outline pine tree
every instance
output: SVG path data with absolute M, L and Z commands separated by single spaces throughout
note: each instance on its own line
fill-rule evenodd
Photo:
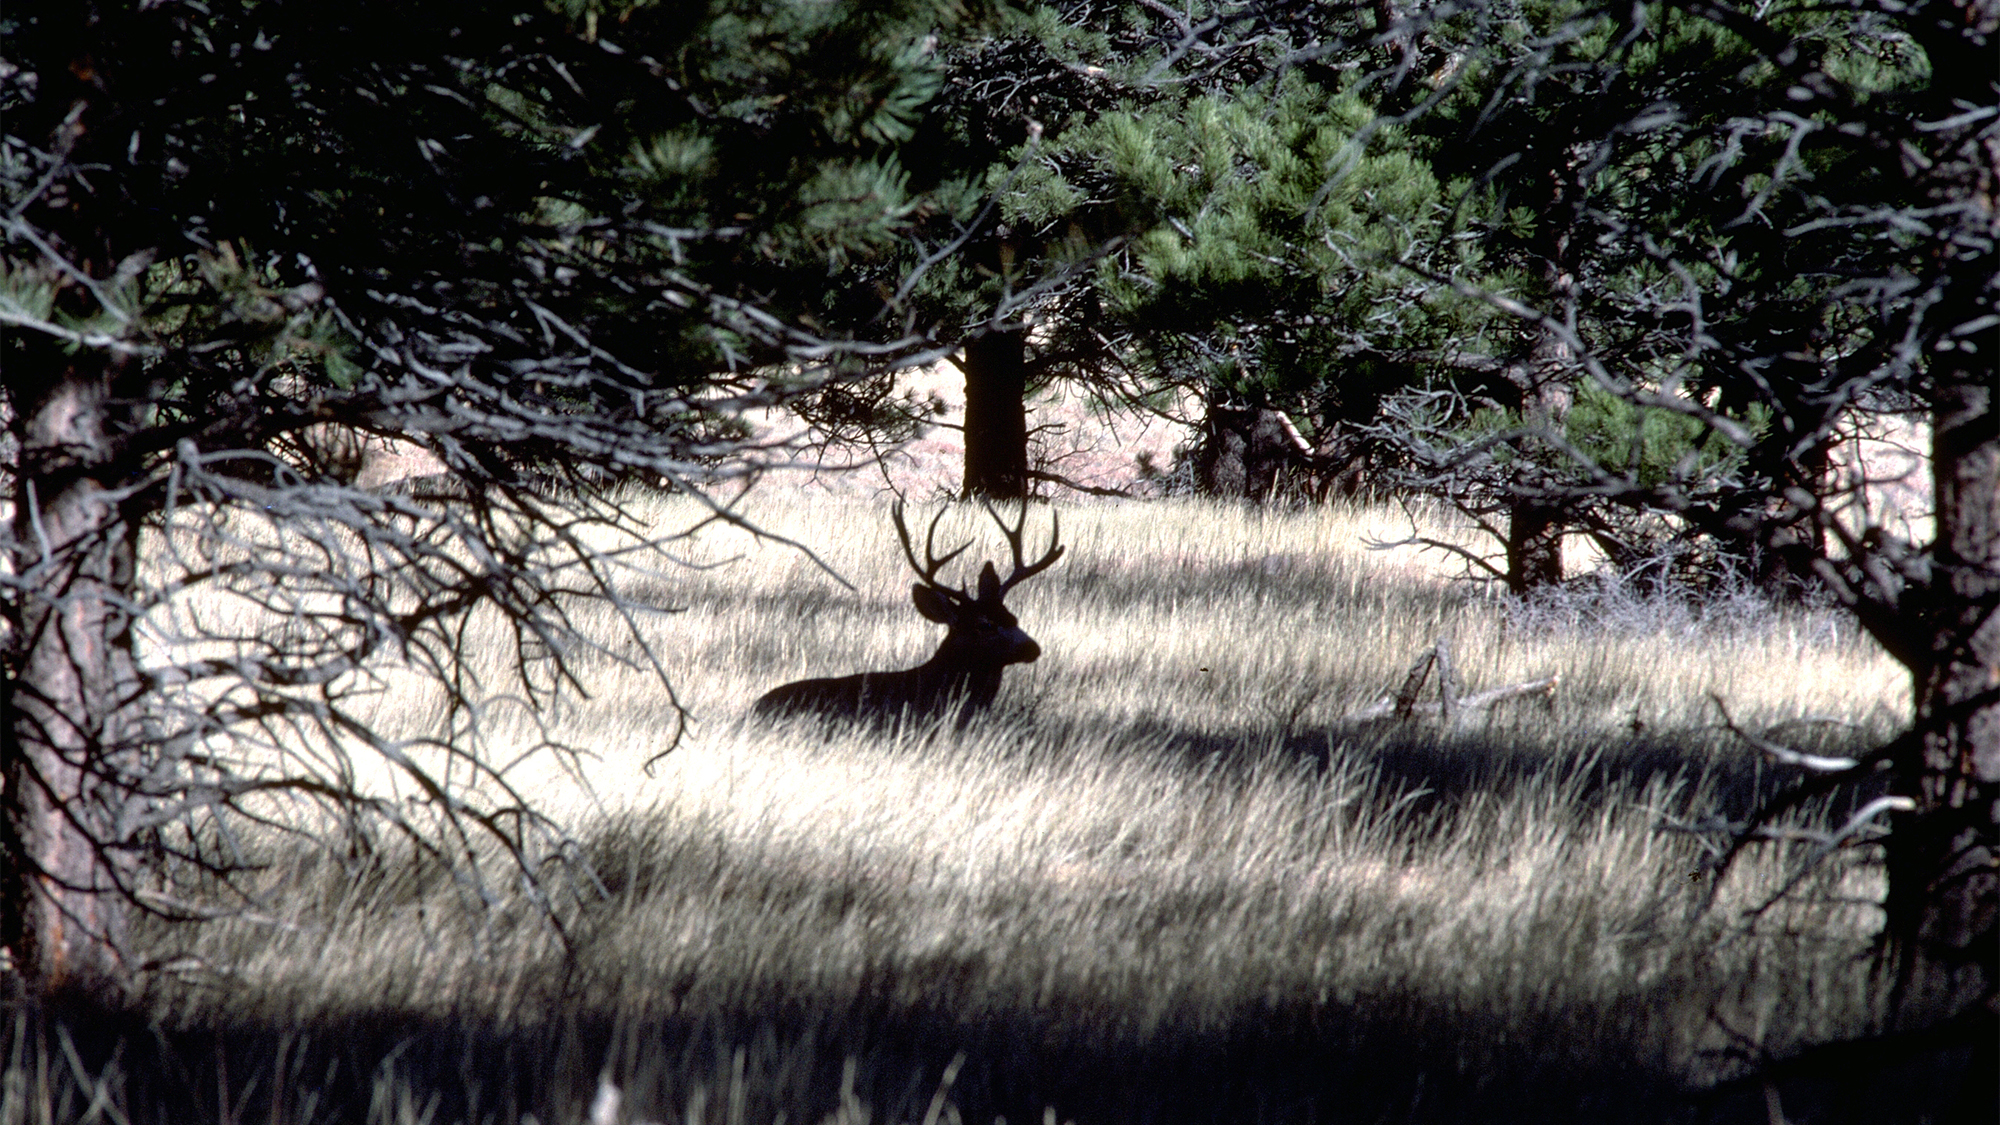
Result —
M 1341 376 L 1354 358 L 1401 351 L 1455 335 L 1442 326 L 1479 311 L 1449 298 L 1449 288 L 1374 269 L 1377 260 L 1456 244 L 1419 233 L 1447 223 L 1435 181 L 1369 107 L 1367 88 L 1379 66 L 1357 73 L 1324 60 L 1339 38 L 1359 54 L 1379 17 L 1362 4 L 1302 10 L 1196 6 L 1183 12 L 1090 3 L 1036 5 L 1009 22 L 940 45 L 945 90 L 906 153 L 906 165 L 940 209 L 925 229 L 920 283 L 901 295 L 908 318 L 944 346 L 961 345 L 968 399 L 966 492 L 1018 496 L 1035 476 L 1027 461 L 1024 392 L 1049 377 L 1095 380 L 1106 393 L 1139 399 L 1168 383 L 1317 405 L 1343 402 Z M 1405 367 L 1361 357 L 1384 371 Z

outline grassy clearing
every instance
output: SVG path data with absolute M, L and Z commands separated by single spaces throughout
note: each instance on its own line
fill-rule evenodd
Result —
M 531 759 L 509 774 L 567 822 L 578 844 L 562 940 L 522 901 L 467 914 L 452 884 L 408 860 L 344 865 L 272 844 L 274 914 L 148 934 L 160 965 L 125 1016 L 83 1025 L 43 1016 L 12 1031 L 7 1122 L 89 1105 L 93 1085 L 135 1119 L 521 1121 L 762 1120 L 1661 1120 L 1766 1109 L 1698 1094 L 1754 1061 L 1869 1030 L 1876 1016 L 1867 950 L 1881 881 L 1865 853 L 1820 867 L 1785 901 L 1753 915 L 1797 869 L 1799 852 L 1766 848 L 1714 888 L 1693 837 L 1658 831 L 1662 815 L 1739 814 L 1786 779 L 1717 727 L 1716 695 L 1739 721 L 1828 753 L 1863 747 L 1901 722 L 1907 689 L 1896 667 L 1834 616 L 1733 603 L 1698 606 L 1591 599 L 1529 611 L 1452 582 L 1441 563 L 1364 546 L 1407 531 L 1388 510 L 1249 511 L 1181 501 L 1064 509 L 1065 561 L 1009 598 L 1044 659 L 1011 672 L 995 715 L 970 731 L 834 737 L 743 724 L 755 694 L 786 679 L 917 663 L 937 636 L 915 613 L 884 505 L 771 491 L 747 505 L 761 527 L 811 545 L 852 591 L 796 552 L 715 527 L 680 545 L 693 569 L 635 578 L 630 592 L 665 611 L 642 624 L 698 725 L 650 774 L 673 714 L 658 682 L 585 656 L 593 696 L 552 717 L 558 734 L 589 752 L 576 772 Z M 1469 689 L 1560 674 L 1554 707 L 1529 703 L 1453 731 L 1356 725 L 1343 717 L 1395 686 L 1414 654 L 1447 637 Z M 384 724 L 426 732 L 440 712 L 422 684 L 391 674 L 380 704 Z M 950 515 L 945 534 L 1000 550 L 984 515 Z M 692 522 L 693 508 L 649 499 L 663 528 Z

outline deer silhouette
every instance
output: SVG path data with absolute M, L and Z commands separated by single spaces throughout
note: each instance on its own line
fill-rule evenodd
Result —
M 1012 572 L 1003 581 L 989 561 L 980 572 L 975 593 L 939 582 L 938 572 L 970 546 L 969 542 L 941 556 L 936 553 L 935 538 L 942 510 L 931 521 L 925 539 L 925 561 L 919 564 L 900 502 L 891 511 L 904 556 L 921 580 L 912 586 L 912 600 L 922 617 L 947 626 L 947 634 L 931 658 L 915 668 L 795 681 L 773 689 L 755 701 L 752 714 L 765 720 L 804 716 L 890 725 L 937 720 L 955 711 L 959 726 L 994 702 L 1006 665 L 1036 661 L 1042 652 L 1037 642 L 1026 634 L 1002 600 L 1016 585 L 1053 565 L 1063 553 L 1058 521 L 1053 520 L 1048 548 L 1033 564 L 1024 560 L 1025 503 L 1019 518 L 1011 527 L 989 504 L 986 510 L 1000 527 L 1012 553 Z

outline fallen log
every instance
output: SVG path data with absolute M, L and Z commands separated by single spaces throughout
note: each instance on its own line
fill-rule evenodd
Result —
M 1441 639 L 1433 646 L 1423 651 L 1409 669 L 1399 690 L 1345 716 L 1348 722 L 1368 722 L 1390 719 L 1409 721 L 1419 716 L 1436 716 L 1443 725 L 1450 726 L 1470 715 L 1507 700 L 1540 696 L 1552 707 L 1559 675 L 1490 689 L 1468 695 L 1462 693 L 1446 640 Z M 1438 674 L 1438 699 L 1434 702 L 1421 702 L 1419 697 L 1433 670 Z

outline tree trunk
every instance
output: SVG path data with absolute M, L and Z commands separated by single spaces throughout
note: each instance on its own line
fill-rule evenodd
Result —
M 1561 509 L 1554 506 L 1518 499 L 1511 508 L 1506 549 L 1507 582 L 1510 592 L 1518 596 L 1540 587 L 1559 584 L 1563 578 L 1561 543 L 1564 528 Z
M 2000 972 L 2000 766 L 2000 425 L 1994 412 L 1989 370 L 1936 371 L 1939 383 L 1933 418 L 1933 465 L 1936 513 L 1936 542 L 1931 585 L 1927 659 L 1913 671 L 1918 741 L 1894 763 L 1898 788 L 1915 801 L 1915 809 L 1900 816 L 1889 840 L 1886 936 L 1898 959 L 1904 992 L 1923 970 L 1953 973 L 1978 968 L 1989 1000 Z
M 1576 200 L 1588 198 L 1574 160 L 1566 154 L 1548 171 L 1545 197 L 1538 202 L 1539 218 L 1532 241 L 1532 253 L 1539 261 L 1545 293 L 1544 322 L 1536 324 L 1527 362 L 1512 368 L 1507 375 L 1520 389 L 1523 422 L 1561 432 L 1581 373 L 1569 341 L 1557 331 L 1553 322 L 1576 322 L 1576 266 L 1572 258 L 1574 228 L 1577 221 Z M 1567 515 L 1563 508 L 1530 494 L 1517 496 L 1511 508 L 1507 550 L 1507 579 L 1511 591 L 1518 595 L 1538 587 L 1562 582 L 1561 544 Z
M 87 354 L 69 364 L 40 401 L 17 400 L 20 463 L 14 480 L 16 571 L 22 586 L 7 623 L 7 676 L 0 717 L 0 822 L 0 892 L 5 894 L 5 940 L 22 975 L 44 993 L 67 986 L 94 987 L 119 978 L 124 967 L 125 919 L 132 866 L 127 851 L 136 748 L 130 721 L 140 684 L 131 650 L 132 532 L 105 493 L 112 446 L 110 376 L 99 357 Z
M 1222 498 L 1263 503 L 1274 499 L 1284 487 L 1296 485 L 1296 469 L 1302 468 L 1305 456 L 1281 412 L 1270 408 L 1231 404 L 1226 392 L 1218 387 L 1209 390 L 1205 421 L 1194 460 L 1196 482 L 1204 494 Z
M 1539 587 L 1559 584 L 1563 579 L 1561 548 L 1568 515 L 1562 506 L 1524 495 L 1515 499 L 1510 511 L 1506 549 L 1507 579 L 1510 591 L 1519 596 Z M 1570 346 L 1547 326 L 1538 326 L 1529 362 L 1521 371 L 1522 413 L 1525 421 L 1560 433 L 1574 398 L 1577 369 Z M 1564 307 L 1574 302 L 1574 283 L 1570 273 L 1552 264 L 1547 274 L 1553 300 Z
M 1909 986 L 1928 968 L 1957 973 L 1945 985 L 1966 985 L 1965 971 L 1976 968 L 1989 1016 L 2000 1001 L 2000 415 L 1994 410 L 1994 329 L 1977 327 L 1993 313 L 1991 254 L 1965 248 L 1991 242 L 2000 222 L 1994 206 L 2000 182 L 1990 130 L 1968 124 L 1940 135 L 1950 146 L 1932 159 L 1900 163 L 1918 177 L 1913 186 L 1958 223 L 1934 236 L 1933 253 L 1946 269 L 1938 302 L 1925 316 L 1941 341 L 1930 350 L 1934 539 L 1920 641 L 1929 645 L 1913 668 L 1917 741 L 1893 763 L 1895 785 L 1916 807 L 1898 818 L 1889 837 L 1885 936 L 1899 960 L 1898 991 L 1913 1000 Z M 1934 121 L 1992 100 L 1991 40 L 2000 23 L 1991 4 L 1954 0 L 1951 21 L 1913 15 L 1906 23 L 1931 60 L 1934 77 L 1926 117 Z
M 966 379 L 965 450 L 963 496 L 1018 500 L 1027 496 L 1026 355 L 1025 332 L 1017 330 L 984 334 L 967 341 L 961 366 Z

